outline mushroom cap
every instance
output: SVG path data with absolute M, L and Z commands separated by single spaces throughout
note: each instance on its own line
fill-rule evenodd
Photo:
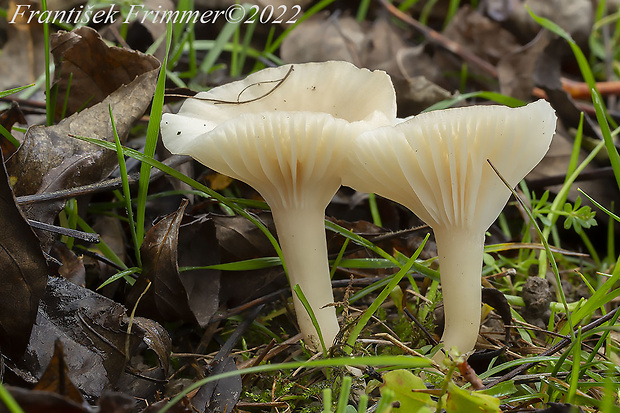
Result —
M 188 99 L 182 106 L 178 114 L 163 114 L 161 126 L 164 145 L 173 153 L 186 154 L 217 171 L 245 182 L 257 189 L 270 205 L 303 206 L 312 202 L 325 208 L 340 185 L 340 176 L 350 142 L 361 132 L 373 128 L 393 124 L 396 118 L 396 102 L 394 88 L 386 72 L 359 69 L 347 62 L 325 62 L 283 66 L 262 70 L 244 79 L 198 94 L 196 99 Z
M 164 144 L 172 152 L 192 155 L 191 150 L 204 139 L 204 134 L 224 122 L 238 117 L 243 114 L 263 114 L 281 112 L 306 112 L 323 113 L 350 123 L 366 122 L 375 127 L 392 124 L 396 117 L 396 105 L 395 92 L 389 76 L 385 72 L 359 69 L 350 63 L 339 61 L 288 65 L 265 69 L 254 73 L 243 79 L 197 94 L 194 98 L 186 100 L 177 115 L 164 113 L 161 126 Z
M 494 165 L 511 186 L 515 186 L 543 158 L 549 147 L 556 125 L 555 113 L 548 101 L 541 100 L 519 108 L 510 108 L 502 106 L 474 106 L 430 112 L 406 119 L 394 127 L 384 127 L 363 133 L 355 140 L 342 183 L 363 192 L 374 192 L 406 206 L 433 228 L 449 225 L 486 230 L 499 215 L 511 193 L 489 165 L 487 159 Z

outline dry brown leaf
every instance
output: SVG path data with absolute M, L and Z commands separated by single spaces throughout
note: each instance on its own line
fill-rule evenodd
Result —
M 128 85 L 138 76 L 158 69 L 160 64 L 158 60 L 152 56 L 138 52 L 106 45 L 97 31 L 85 26 L 69 32 L 62 32 L 52 35 L 50 39 L 52 53 L 57 67 L 55 87 L 57 87 L 56 115 L 59 120 L 66 106 L 66 111 L 64 115 L 68 116 L 87 107 L 90 107 L 100 102 L 123 85 Z M 68 92 L 68 100 L 64 102 Z

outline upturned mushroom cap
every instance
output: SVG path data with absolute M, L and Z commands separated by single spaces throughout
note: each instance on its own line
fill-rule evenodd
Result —
M 488 164 L 487 158 L 513 187 L 538 164 L 548 150 L 556 125 L 556 114 L 548 102 L 540 100 L 519 108 L 510 108 L 502 106 L 473 106 L 428 112 L 406 119 L 394 127 L 386 127 L 367 132 L 358 137 L 349 158 L 350 164 L 343 177 L 343 184 L 364 192 L 373 192 L 395 201 L 407 207 L 433 228 L 446 225 L 486 229 L 494 222 L 512 194 Z
M 177 115 L 163 114 L 161 127 L 164 144 L 171 152 L 192 155 L 191 151 L 204 140 L 204 134 L 230 119 L 240 124 L 243 120 L 239 116 L 253 114 L 274 115 L 280 112 L 302 112 L 321 113 L 347 122 L 358 127 L 358 133 L 368 128 L 392 124 L 396 116 L 396 104 L 394 88 L 389 77 L 385 72 L 360 69 L 347 62 L 332 61 L 328 62 L 288 65 L 265 69 L 250 75 L 245 79 L 214 88 L 207 92 L 200 92 L 194 98 L 186 100 Z M 257 119 L 247 118 L 248 123 L 254 125 Z
M 486 160 L 494 165 L 511 186 L 515 186 L 543 157 L 548 149 L 555 130 L 556 118 L 554 111 L 546 101 L 542 100 L 517 109 L 497 106 L 478 106 L 430 112 L 406 120 L 393 127 L 385 127 L 364 133 L 355 140 L 343 184 L 364 192 L 374 192 L 404 205 L 433 228 L 438 251 L 444 304 L 445 326 L 442 339 L 446 350 L 456 347 L 463 354 L 473 349 L 477 338 L 480 322 L 481 289 L 480 282 L 485 232 L 501 212 L 511 193 Z
M 259 192 L 271 208 L 291 285 L 299 284 L 317 318 L 327 347 L 331 346 L 339 330 L 334 307 L 323 307 L 333 302 L 324 228 L 324 210 L 341 184 L 341 176 L 351 141 L 364 130 L 392 124 L 396 116 L 395 93 L 389 76 L 383 72 L 371 72 L 344 62 L 326 62 L 295 65 L 263 70 L 238 81 L 198 94 L 196 99 L 187 99 L 177 115 L 163 114 L 161 127 L 163 142 L 170 152 L 189 155 L 212 169 L 247 183 Z M 300 328 L 308 345 L 318 348 L 317 335 L 311 320 L 295 296 L 294 301 Z

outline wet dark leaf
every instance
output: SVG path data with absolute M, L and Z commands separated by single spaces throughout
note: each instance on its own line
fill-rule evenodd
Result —
M 540 26 L 531 18 L 525 4 L 537 15 L 551 19 L 565 30 L 583 46 L 587 43 L 587 38 L 592 28 L 593 20 L 593 9 L 591 3 L 587 0 L 575 0 L 567 3 L 562 0 L 528 0 L 527 3 L 519 0 L 486 0 L 483 5 L 488 16 L 497 21 L 500 21 L 525 43 L 530 41 L 540 30 Z
M 143 67 L 141 72 L 132 72 L 134 77 L 126 77 L 125 83 L 117 84 L 95 105 L 63 120 L 58 124 L 50 127 L 38 126 L 29 128 L 22 145 L 17 153 L 6 163 L 10 174 L 16 178 L 15 191 L 21 195 L 31 194 L 38 191 L 42 192 L 72 185 L 82 185 L 98 180 L 110 173 L 116 165 L 116 156 L 113 152 L 104 150 L 94 145 L 72 138 L 69 134 L 88 136 L 113 141 L 113 136 L 109 113 L 109 105 L 111 105 L 118 133 L 123 142 L 136 120 L 142 115 L 150 103 L 154 90 L 159 67 L 151 61 L 146 71 Z M 47 187 L 42 187 L 42 183 L 53 168 L 57 168 L 52 177 L 47 178 Z M 94 56 L 99 49 L 81 51 L 87 56 Z M 63 174 L 68 176 L 63 180 L 64 186 L 59 186 L 56 182 Z M 98 67 L 101 76 L 119 76 L 102 70 Z M 83 162 L 84 157 L 91 157 Z
M 63 352 L 63 347 L 60 340 L 56 340 L 54 344 L 54 351 L 53 356 L 43 374 L 34 389 L 41 391 L 53 392 L 79 404 L 84 401 L 79 391 L 71 381 L 68 376 L 68 371 Z
M 122 389 L 123 393 L 138 399 L 153 401 L 159 399 L 154 396 L 162 392 L 167 381 L 170 364 L 170 355 L 172 351 L 172 342 L 167 332 L 161 325 L 150 319 L 139 317 L 134 317 L 132 324 L 132 331 L 134 331 L 141 337 L 146 349 L 153 351 L 157 357 L 159 363 L 156 365 L 146 364 L 140 356 L 136 358 L 116 384 L 116 388 Z
M 240 216 L 230 216 L 213 214 L 209 214 L 204 217 L 211 219 L 215 224 L 217 236 L 222 253 L 222 262 L 232 262 L 267 256 L 276 256 L 275 251 L 265 235 L 259 228 L 245 218 Z M 271 232 L 275 234 L 275 227 L 270 213 L 266 212 L 254 214 Z
M 36 377 L 40 377 L 53 356 L 54 343 L 59 339 L 65 351 L 65 362 L 68 368 L 68 376 L 84 396 L 88 399 L 94 399 L 100 396 L 105 389 L 116 382 L 124 370 L 126 337 L 125 312 L 124 307 L 94 292 L 74 284 L 62 278 L 50 277 L 44 298 L 42 299 L 37 318 L 26 354 L 18 367 L 29 372 Z M 134 330 L 129 343 L 131 355 L 135 351 L 136 347 L 142 340 L 140 333 Z
M 61 119 L 63 109 L 66 105 L 65 117 L 87 107 L 92 106 L 102 101 L 121 86 L 130 84 L 136 77 L 159 68 L 159 61 L 152 56 L 126 49 L 106 45 L 97 32 L 89 27 L 84 26 L 69 32 L 62 32 L 52 35 L 50 39 L 51 48 L 57 67 L 56 79 L 57 95 L 56 112 L 57 118 Z M 69 91 L 68 101 L 64 101 Z
M 577 128 L 579 124 L 582 111 L 578 108 L 568 92 L 563 89 L 561 81 L 561 72 L 562 46 L 565 42 L 561 39 L 555 39 L 546 47 L 540 59 L 538 59 L 535 69 L 532 75 L 535 83 L 544 90 L 547 96 L 547 100 L 551 103 L 561 121 L 567 126 Z M 593 120 L 586 116 L 584 116 L 583 130 L 586 135 L 593 137 L 599 137 L 598 127 Z
M 460 45 L 465 50 L 493 64 L 497 63 L 500 58 L 520 47 L 519 43 L 513 35 L 499 24 L 476 10 L 466 5 L 459 9 L 444 31 L 443 35 Z M 436 62 L 446 69 L 451 65 L 455 69 L 462 64 L 460 59 L 455 60 L 452 53 L 441 51 L 437 54 L 438 58 Z M 488 78 L 488 73 L 482 72 L 476 67 L 472 65 L 469 70 L 475 73 L 479 73 Z
M 167 377 L 169 369 L 169 357 L 172 350 L 172 342 L 166 330 L 158 323 L 150 319 L 139 317 L 135 317 L 133 320 L 133 327 L 139 331 L 143 341 L 149 349 L 155 352 L 163 369 L 163 373 L 164 377 Z
M 192 398 L 192 405 L 200 411 L 209 412 L 217 412 L 230 413 L 238 401 L 242 390 L 242 384 L 240 376 L 233 376 L 209 383 L 200 388 L 200 389 L 194 398 Z M 217 374 L 237 370 L 234 359 L 227 357 L 217 364 Z
M 6 171 L 0 156 L 0 211 L 0 266 L 2 273 L 0 280 L 0 291 L 4 292 L 3 297 L 0 301 L 0 345 L 4 353 L 18 358 L 23 353 L 30 338 L 31 330 L 36 318 L 39 301 L 44 294 L 47 277 L 47 266 L 39 245 L 39 241 L 31 229 L 17 205 L 6 175 Z
M 204 384 L 191 400 L 193 407 L 199 411 L 203 412 L 222 412 L 229 413 L 237 403 L 241 394 L 242 388 L 242 381 L 239 375 L 234 376 Z M 209 366 L 208 371 L 209 376 L 237 370 L 234 359 L 229 356 L 230 353 L 264 307 L 264 305 L 260 305 L 249 312 L 220 349 Z

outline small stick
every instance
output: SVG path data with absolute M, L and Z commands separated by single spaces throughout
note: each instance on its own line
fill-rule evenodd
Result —
M 381 4 L 387 9 L 390 14 L 413 27 L 420 32 L 430 41 L 441 46 L 447 50 L 461 57 L 466 61 L 475 65 L 483 70 L 496 79 L 498 77 L 497 70 L 493 65 L 488 62 L 464 49 L 461 45 L 446 37 L 440 33 L 424 25 L 412 17 L 406 14 L 390 3 L 386 0 L 380 0 Z
M 29 219 L 28 222 L 31 227 L 50 232 L 75 238 L 91 243 L 99 243 L 100 239 L 99 235 L 57 226 Z
M 17 197 L 17 204 L 21 205 L 67 198 L 88 194 L 103 192 L 110 190 L 121 188 L 122 186 L 121 177 L 106 180 L 98 183 L 60 190 L 52 192 L 41 193 Z M 178 166 L 192 159 L 191 157 L 175 155 L 162 162 L 171 167 Z M 135 173 L 128 176 L 128 181 L 130 185 L 138 184 L 139 180 L 139 173 Z M 157 179 L 165 173 L 157 169 L 151 174 L 150 181 Z

